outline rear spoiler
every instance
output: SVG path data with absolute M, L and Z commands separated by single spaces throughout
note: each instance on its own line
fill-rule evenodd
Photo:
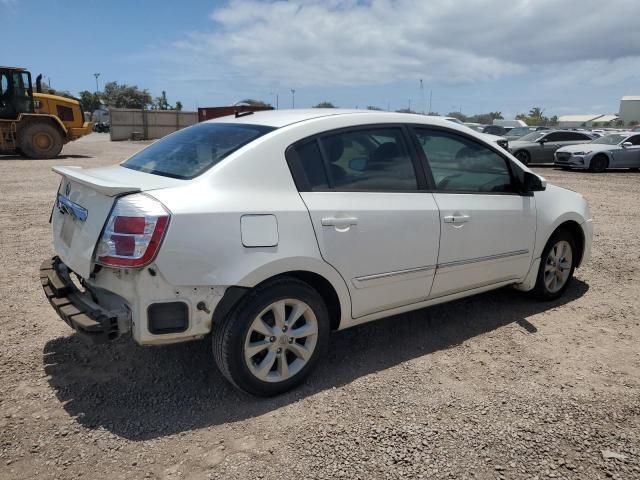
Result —
M 64 177 L 89 187 L 107 196 L 114 197 L 126 193 L 132 193 L 141 191 L 140 187 L 121 184 L 92 175 L 80 167 L 74 166 L 62 166 L 60 167 L 53 167 L 52 170 Z

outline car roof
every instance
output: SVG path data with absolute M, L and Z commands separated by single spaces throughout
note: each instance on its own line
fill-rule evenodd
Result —
M 337 117 L 361 117 L 365 115 L 370 116 L 373 123 L 418 123 L 434 125 L 457 129 L 464 131 L 471 130 L 468 126 L 447 120 L 446 117 L 372 110 L 321 108 L 313 108 L 309 109 L 297 109 L 257 111 L 250 114 L 230 115 L 209 120 L 204 123 L 236 123 L 268 126 L 278 128 L 322 118 Z

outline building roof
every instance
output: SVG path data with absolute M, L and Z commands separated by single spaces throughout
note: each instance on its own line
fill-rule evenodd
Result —
M 589 122 L 598 119 L 604 115 L 600 114 L 591 114 L 589 115 L 568 115 L 560 116 L 558 119 L 559 122 Z
M 611 115 L 603 115 L 595 120 L 595 122 L 599 123 L 603 123 L 610 122 L 617 120 L 619 118 L 618 115 L 614 114 L 609 114 Z
M 624 101 L 640 101 L 640 96 L 623 96 L 621 100 Z

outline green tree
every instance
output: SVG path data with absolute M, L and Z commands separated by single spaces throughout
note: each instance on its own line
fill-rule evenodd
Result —
M 624 121 L 622 119 L 618 118 L 615 122 L 615 126 L 618 127 L 624 127 Z
M 640 124 L 640 122 L 636 120 L 633 120 L 628 123 L 629 128 L 630 127 L 632 127 L 636 126 Z
M 162 91 L 161 96 L 157 97 L 156 98 L 152 108 L 159 110 L 172 110 L 173 108 L 168 102 L 166 94 L 166 91 Z
M 118 84 L 115 80 L 105 84 L 102 99 L 107 106 L 118 108 L 133 108 L 140 109 L 145 108 L 152 104 L 152 98 L 147 89 L 140 90 L 136 85 Z
M 176 101 L 175 108 L 175 110 L 180 111 L 183 109 L 183 106 L 181 102 L 180 101 Z
M 413 114 L 418 113 L 408 108 L 403 108 L 401 109 L 396 110 L 397 113 L 408 113 Z
M 80 92 L 79 91 L 81 105 L 84 111 L 91 113 L 100 108 L 101 104 L 99 94 L 85 90 Z
M 379 111 L 383 111 L 383 109 L 379 107 L 375 106 L 367 106 L 366 109 L 368 110 Z
M 465 122 L 469 121 L 468 117 L 460 112 L 458 111 L 456 112 L 450 112 L 446 115 L 449 117 L 452 117 L 457 119 L 463 122 Z
M 315 108 L 337 108 L 335 105 L 328 101 L 323 101 L 312 107 Z

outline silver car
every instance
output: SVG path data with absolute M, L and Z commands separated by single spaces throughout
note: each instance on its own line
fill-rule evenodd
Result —
M 554 165 L 564 168 L 587 169 L 596 172 L 601 172 L 609 168 L 640 168 L 640 132 L 620 132 L 606 135 L 591 142 L 561 148 L 556 151 Z
M 593 138 L 587 134 L 582 132 L 572 131 L 554 130 L 552 131 L 538 131 L 530 133 L 516 140 L 509 143 L 509 149 L 512 154 L 525 165 L 532 163 L 554 163 L 554 153 L 558 149 L 566 146 L 591 142 Z

